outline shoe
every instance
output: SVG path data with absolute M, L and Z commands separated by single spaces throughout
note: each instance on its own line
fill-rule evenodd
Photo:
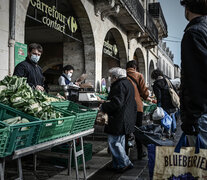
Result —
M 108 171 L 112 171 L 116 172 L 118 170 L 115 168 L 110 164 L 108 165 L 104 168 Z
M 130 169 L 133 169 L 134 167 L 134 165 L 132 163 L 130 164 L 129 165 L 122 168 L 117 169 L 116 172 L 118 173 L 122 173 Z
M 136 159 L 141 160 L 142 160 L 142 158 L 147 156 L 147 153 L 145 152 L 143 152 L 140 156 L 138 152 L 138 158 Z

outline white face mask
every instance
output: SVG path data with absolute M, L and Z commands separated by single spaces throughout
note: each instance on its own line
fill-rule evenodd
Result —
M 31 57 L 31 61 L 35 62 L 33 63 L 38 63 L 38 62 L 40 58 L 40 56 L 32 54 Z
M 71 78 L 72 77 L 72 73 L 69 72 L 67 75 L 69 75 L 67 76 Z

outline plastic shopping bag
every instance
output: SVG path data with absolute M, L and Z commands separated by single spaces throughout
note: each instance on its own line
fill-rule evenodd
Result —
M 199 134 L 197 137 L 196 147 L 186 147 L 187 145 L 186 135 L 184 134 L 183 133 L 176 147 L 162 146 L 156 146 L 153 144 L 148 145 L 148 160 L 149 158 L 148 165 L 149 169 L 150 179 L 157 180 L 163 179 L 174 180 L 188 180 L 207 179 L 207 149 L 201 149 L 205 147 L 204 146 Z
M 164 111 L 161 107 L 157 107 L 157 108 L 154 112 L 152 116 L 152 119 L 155 120 L 162 120 L 160 119 L 164 118 L 165 114 L 164 115 Z
M 170 130 L 171 128 L 172 122 L 172 118 L 171 118 L 169 114 L 168 116 L 168 113 L 164 111 L 164 116 L 161 120 L 161 124 L 166 130 Z

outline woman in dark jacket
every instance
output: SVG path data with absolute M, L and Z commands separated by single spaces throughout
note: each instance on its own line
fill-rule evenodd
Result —
M 108 98 L 108 102 L 103 103 L 101 107 L 103 112 L 108 114 L 109 120 L 108 118 L 108 123 L 105 127 L 105 131 L 108 135 L 108 141 L 109 147 L 113 157 L 113 168 L 119 170 L 123 171 L 129 169 L 133 167 L 133 165 L 126 154 L 125 149 L 125 135 L 128 134 L 133 133 L 136 119 L 136 104 L 134 96 L 134 89 L 132 85 L 126 77 L 126 70 L 119 68 L 113 68 L 109 70 L 109 74 L 111 78 L 111 83 L 112 83 L 110 92 Z
M 169 92 L 169 87 L 167 82 L 165 78 L 168 78 L 163 75 L 163 72 L 158 69 L 157 69 L 153 71 L 151 75 L 151 78 L 155 80 L 153 86 L 153 91 L 157 99 L 157 105 L 158 107 L 162 107 L 169 115 L 171 115 L 173 121 L 172 122 L 171 131 L 173 136 L 176 130 L 176 124 L 175 113 L 177 109 L 173 106 L 170 93 Z M 170 131 L 168 131 L 167 133 L 168 137 L 170 135 Z M 173 87 L 175 91 L 176 91 L 174 87 Z
M 157 69 L 153 71 L 151 75 L 151 78 L 155 80 L 152 86 L 153 87 L 153 91 L 157 99 L 157 105 L 158 107 L 162 107 L 168 114 L 174 113 L 176 110 L 177 109 L 173 106 L 170 93 L 169 92 L 169 88 L 166 80 L 163 74 L 163 72 L 158 69 Z

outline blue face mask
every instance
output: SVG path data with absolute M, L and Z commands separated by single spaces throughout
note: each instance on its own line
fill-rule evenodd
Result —
M 35 62 L 33 63 L 38 63 L 38 62 L 40 58 L 40 56 L 32 54 L 31 59 L 31 61 Z

